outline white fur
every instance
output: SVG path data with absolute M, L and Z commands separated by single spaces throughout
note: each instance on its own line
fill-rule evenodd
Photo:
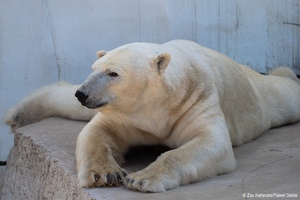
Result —
M 13 128 L 18 128 L 24 126 L 28 124 L 34 123 L 48 117 L 59 116 L 77 120 L 89 121 L 96 113 L 96 111 L 88 109 L 79 103 L 74 96 L 75 92 L 79 86 L 75 85 L 71 85 L 64 82 L 60 82 L 55 84 L 41 88 L 37 90 L 30 94 L 15 106 L 15 107 L 8 110 L 5 115 L 5 123 Z
M 74 119 L 89 120 L 92 116 L 96 115 L 80 133 L 77 141 L 76 154 L 78 175 L 80 187 L 89 187 L 119 185 L 123 182 L 128 188 L 145 192 L 160 192 L 216 175 L 233 171 L 235 167 L 235 162 L 232 147 L 251 141 L 270 128 L 298 121 L 300 116 L 300 88 L 292 71 L 286 68 L 281 68 L 269 76 L 263 76 L 219 53 L 188 41 L 176 40 L 161 45 L 145 43 L 136 43 L 125 45 L 109 52 L 101 51 L 97 53 L 99 58 L 92 66 L 93 72 L 81 86 L 78 90 L 88 97 L 82 104 L 96 109 L 94 110 L 83 108 L 73 97 L 77 86 L 62 84 L 47 87 L 31 95 L 9 112 L 6 122 L 12 126 L 19 127 L 42 119 L 51 116 L 62 116 Z M 119 166 L 123 161 L 123 156 L 129 147 L 144 144 L 163 144 L 175 149 L 163 154 L 153 163 L 143 170 L 125 176 L 125 170 Z

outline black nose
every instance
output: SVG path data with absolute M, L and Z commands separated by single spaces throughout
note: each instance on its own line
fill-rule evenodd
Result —
M 77 90 L 75 94 L 76 98 L 77 96 L 78 101 L 80 101 L 83 106 L 88 98 L 88 95 L 85 95 L 82 91 L 78 90 Z

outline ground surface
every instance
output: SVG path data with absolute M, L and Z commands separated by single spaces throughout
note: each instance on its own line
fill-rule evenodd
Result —
M 234 149 L 237 165 L 236 170 L 232 173 L 223 175 L 158 194 L 146 193 L 146 194 L 129 190 L 124 187 L 110 188 L 102 188 L 78 190 L 75 166 L 75 159 L 74 155 L 76 138 L 85 123 L 56 118 L 51 118 L 29 126 L 19 129 L 15 137 L 15 145 L 11 151 L 8 161 L 2 192 L 2 199 L 120 199 L 124 200 L 147 199 L 198 199 L 260 199 L 264 197 L 268 199 L 300 199 L 300 123 L 271 130 L 256 140 Z M 154 160 L 157 155 L 166 149 L 151 149 L 136 150 L 128 156 L 128 162 L 124 167 L 129 172 L 141 169 Z M 0 184 L 3 173 L 3 167 L 0 167 Z

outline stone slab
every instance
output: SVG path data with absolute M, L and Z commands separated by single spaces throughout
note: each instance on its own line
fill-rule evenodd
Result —
M 234 148 L 235 156 L 237 160 L 237 166 L 234 172 L 184 186 L 159 194 L 138 192 L 129 190 L 124 187 L 106 188 L 99 188 L 78 190 L 75 163 L 75 146 L 77 135 L 86 123 L 58 118 L 51 118 L 19 129 L 15 135 L 15 144 L 9 155 L 2 191 L 2 200 L 17 199 L 104 199 L 109 200 L 113 199 L 132 200 L 145 199 L 149 200 L 160 199 L 229 199 L 239 199 L 264 198 L 282 196 L 283 198 L 294 199 L 300 198 L 300 123 L 282 127 L 268 131 L 257 139 L 240 147 Z M 129 172 L 140 170 L 156 159 L 154 158 L 167 149 L 161 148 L 157 149 L 151 148 L 139 148 L 132 151 L 127 158 L 127 164 L 123 167 Z
M 1 189 L 3 184 L 5 171 L 6 170 L 6 166 L 0 166 L 0 200 L 2 195 L 1 194 Z

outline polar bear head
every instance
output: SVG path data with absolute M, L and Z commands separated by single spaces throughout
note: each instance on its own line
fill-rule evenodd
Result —
M 81 103 L 84 106 L 95 109 L 114 108 L 120 110 L 130 110 L 139 109 L 146 104 L 152 104 L 162 99 L 166 94 L 165 90 L 167 89 L 165 82 L 164 73 L 170 61 L 170 55 L 167 53 L 156 53 L 156 51 L 146 50 L 143 45 L 138 43 L 121 47 L 109 52 L 101 51 L 97 52 L 98 59 L 92 66 L 93 72 L 88 76 L 86 80 L 77 91 L 75 95 Z

